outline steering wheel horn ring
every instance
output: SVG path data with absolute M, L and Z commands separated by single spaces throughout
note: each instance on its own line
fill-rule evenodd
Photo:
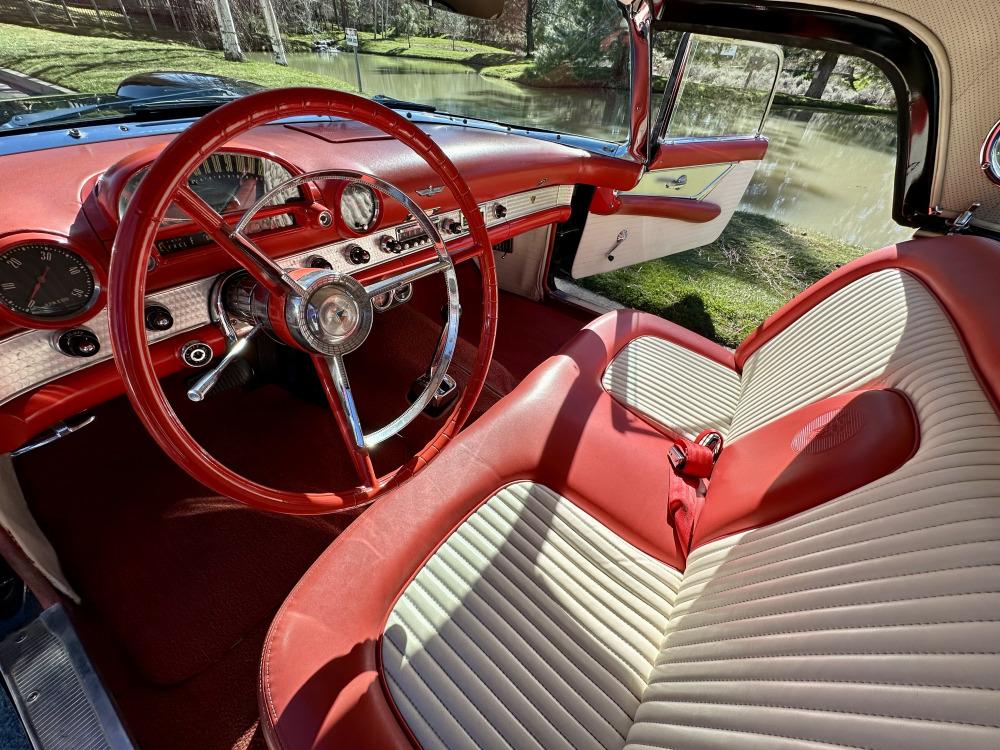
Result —
M 356 95 L 324 89 L 272 89 L 235 100 L 203 116 L 169 144 L 150 167 L 122 217 L 112 253 L 108 294 L 109 318 L 115 361 L 135 411 L 153 438 L 184 471 L 217 492 L 254 507 L 290 514 L 312 514 L 346 510 L 370 502 L 380 493 L 404 481 L 433 459 L 467 420 L 485 383 L 496 334 L 497 296 L 496 271 L 488 233 L 471 190 L 443 151 L 423 130 L 390 109 Z M 375 127 L 412 149 L 450 190 L 468 222 L 482 278 L 482 325 L 477 357 L 460 401 L 425 448 L 400 467 L 381 477 L 374 471 L 369 451 L 414 420 L 431 400 L 445 376 L 457 343 L 459 311 L 458 285 L 453 262 L 433 222 L 403 191 L 381 178 L 356 171 L 324 170 L 297 175 L 270 192 L 287 189 L 290 182 L 337 179 L 361 182 L 401 202 L 434 240 L 434 254 L 421 251 L 423 259 L 385 262 L 383 275 L 364 285 L 356 278 L 323 269 L 286 269 L 256 246 L 242 231 L 271 194 L 248 209 L 234 227 L 189 188 L 185 178 L 210 154 L 249 129 L 278 119 L 311 115 L 344 117 Z M 160 387 L 142 322 L 147 262 L 161 221 L 170 203 L 175 203 L 253 279 L 235 282 L 242 294 L 221 296 L 241 298 L 247 309 L 243 319 L 254 327 L 242 340 L 229 322 L 219 320 L 232 351 L 263 327 L 279 339 L 309 353 L 361 484 L 350 489 L 330 492 L 296 492 L 264 486 L 226 467 L 200 446 L 180 422 Z M 368 434 L 363 433 L 342 357 L 363 344 L 372 327 L 372 299 L 439 272 L 444 275 L 449 314 L 430 367 L 427 388 L 405 412 L 385 426 Z

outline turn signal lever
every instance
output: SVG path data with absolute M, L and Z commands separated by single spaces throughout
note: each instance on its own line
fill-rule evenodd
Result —
M 233 339 L 229 341 L 228 349 L 217 365 L 205 373 L 188 389 L 187 396 L 191 401 L 198 402 L 202 401 L 210 390 L 215 386 L 226 368 L 244 352 L 252 338 L 259 332 L 260 327 L 256 326 L 248 334 L 242 337 L 234 335 Z
M 211 303 L 212 317 L 222 330 L 227 342 L 227 350 L 217 364 L 202 375 L 187 391 L 188 399 L 195 402 L 202 402 L 207 394 L 218 382 L 223 373 L 230 364 L 244 353 L 250 342 L 261 329 L 261 325 L 255 325 L 243 335 L 227 309 L 224 300 L 227 295 L 232 295 L 249 305 L 249 300 L 243 300 L 240 296 L 240 279 L 249 278 L 245 272 L 238 271 L 220 277 L 215 283 L 211 291 Z M 245 324 L 241 330 L 247 330 Z

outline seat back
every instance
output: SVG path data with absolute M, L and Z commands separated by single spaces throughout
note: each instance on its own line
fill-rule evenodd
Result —
M 1000 744 L 1000 424 L 989 385 L 955 323 L 961 317 L 945 307 L 926 281 L 905 268 L 888 267 L 867 272 L 827 295 L 747 357 L 729 439 L 737 442 L 763 425 L 819 399 L 871 385 L 902 391 L 914 405 L 920 434 L 918 450 L 900 468 L 848 494 L 772 524 L 712 541 L 711 516 L 704 517 L 670 618 L 664 644 L 628 737 L 628 748 L 740 747 L 995 748 Z M 709 505 L 742 502 L 740 497 L 709 496 Z M 981 352 L 983 335 L 999 340 L 997 330 L 975 332 Z M 1000 269 L 1000 260 L 980 273 Z

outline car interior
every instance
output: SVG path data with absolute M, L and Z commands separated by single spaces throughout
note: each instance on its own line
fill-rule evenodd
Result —
M 989 3 L 916 0 L 619 0 L 632 61 L 628 140 L 619 145 L 382 104 L 355 94 L 319 88 L 266 89 L 181 119 L 49 129 L 0 137 L 0 552 L 35 609 L 0 645 L 0 671 L 37 747 L 245 748 L 678 748 L 1000 748 L 1000 212 L 1000 110 L 995 93 L 1000 25 Z M 573 292 L 575 280 L 709 244 L 727 227 L 770 143 L 761 130 L 770 98 L 742 136 L 663 138 L 698 39 L 720 37 L 755 50 L 773 95 L 783 42 L 860 54 L 885 70 L 900 102 L 893 216 L 914 238 L 864 255 L 794 297 L 733 350 L 644 311 L 602 308 Z M 684 39 L 662 99 L 650 87 L 651 39 L 669 30 Z M 451 10 L 487 20 L 502 11 L 503 0 L 452 0 Z M 66 651 L 62 672 L 30 659 L 48 640 Z

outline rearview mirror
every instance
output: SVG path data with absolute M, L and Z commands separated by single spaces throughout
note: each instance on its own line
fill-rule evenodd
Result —
M 464 15 L 484 19 L 490 19 L 499 17 L 503 10 L 505 0 L 434 0 L 434 6 Z M 420 0 L 423 4 L 426 0 Z

